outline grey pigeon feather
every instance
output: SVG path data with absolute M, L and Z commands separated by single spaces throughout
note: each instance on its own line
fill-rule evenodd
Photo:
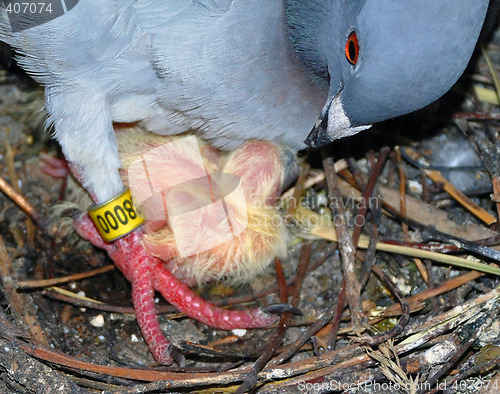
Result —
M 250 139 L 268 139 L 298 150 L 310 145 L 317 145 L 364 130 L 372 123 L 411 112 L 437 99 L 454 84 L 467 65 L 479 34 L 488 6 L 488 0 L 231 0 L 80 0 L 76 6 L 64 15 L 46 23 L 15 33 L 11 32 L 5 5 L 0 7 L 0 39 L 12 45 L 19 53 L 18 61 L 34 78 L 45 86 L 48 123 L 54 124 L 55 134 L 68 160 L 78 168 L 85 186 L 100 202 L 109 199 L 123 188 L 117 171 L 120 167 L 112 122 L 138 122 L 152 132 L 174 134 L 194 130 L 218 147 L 231 149 Z M 355 64 L 348 62 L 345 55 L 346 42 L 354 31 L 360 44 Z

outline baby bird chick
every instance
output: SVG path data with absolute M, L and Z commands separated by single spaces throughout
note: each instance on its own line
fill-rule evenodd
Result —
M 250 310 L 229 310 L 216 307 L 193 292 L 188 286 L 224 278 L 234 282 L 247 282 L 263 271 L 276 256 L 283 257 L 286 253 L 289 235 L 284 222 L 274 205 L 281 191 L 286 173 L 292 164 L 287 158 L 287 152 L 273 143 L 261 141 L 251 141 L 230 152 L 222 152 L 194 137 L 163 137 L 134 129 L 117 132 L 120 158 L 125 168 L 121 171 L 123 182 L 130 187 L 135 202 L 143 201 L 139 207 L 145 219 L 144 227 L 110 244 L 103 241 L 87 214 L 75 221 L 75 227 L 79 235 L 106 250 L 117 266 L 132 284 L 132 295 L 138 323 L 151 352 L 158 362 L 169 365 L 175 356 L 182 365 L 182 358 L 162 332 L 157 319 L 154 292 L 159 291 L 165 299 L 187 315 L 215 328 L 224 329 L 264 327 L 276 321 L 277 317 L 258 308 Z

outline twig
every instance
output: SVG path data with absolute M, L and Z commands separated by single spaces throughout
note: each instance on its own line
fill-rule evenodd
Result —
M 495 203 L 497 211 L 497 215 L 500 219 L 500 177 L 499 179 L 500 174 L 492 174 L 492 180 L 493 194 L 491 197 L 493 202 Z
M 342 282 L 338 300 L 336 305 L 332 305 L 320 318 L 305 330 L 299 338 L 290 345 L 281 354 L 271 361 L 268 365 L 271 366 L 279 365 L 285 361 L 298 351 L 304 344 L 333 318 L 340 320 L 340 317 L 345 304 L 345 281 L 343 280 Z
M 219 349 L 211 345 L 203 345 L 195 343 L 188 341 L 182 341 L 181 345 L 184 356 L 189 352 L 198 356 L 203 355 L 207 355 L 213 357 L 222 357 L 226 358 L 229 357 L 235 359 L 240 360 L 241 364 L 246 359 L 254 359 L 259 357 L 263 353 L 257 349 L 248 351 L 243 351 L 223 349 Z M 210 372 L 209 369 L 213 370 L 213 367 L 206 367 L 203 372 Z M 238 339 L 236 336 L 236 342 Z
M 413 228 L 420 231 L 423 237 L 425 237 L 429 240 L 435 240 L 450 243 L 458 248 L 498 261 L 500 261 L 500 251 L 482 245 L 476 242 L 469 241 L 437 230 L 432 227 L 428 226 L 406 217 L 398 210 L 386 203 L 384 203 L 384 209 L 400 220 L 405 222 Z
M 66 291 L 59 288 L 53 287 L 43 291 L 42 294 L 48 298 L 64 302 L 74 306 L 81 307 L 89 308 L 103 311 L 135 315 L 135 309 L 132 307 L 128 307 L 113 305 L 106 304 L 99 301 L 87 298 L 79 297 L 74 293 Z M 162 306 L 157 306 L 158 309 L 162 308 Z M 163 310 L 162 313 L 166 313 Z
M 377 242 L 377 250 L 381 251 L 426 259 L 474 270 L 475 270 L 500 276 L 500 268 L 493 265 L 484 264 L 450 255 L 432 252 L 426 250 L 416 249 L 389 244 L 381 242 Z M 327 226 L 314 225 L 307 231 L 312 235 L 334 242 L 337 241 L 337 235 L 333 227 Z M 304 220 L 310 220 L 317 223 L 319 220 L 316 213 L 303 209 L 298 209 Z M 357 247 L 365 250 L 369 244 L 369 240 L 365 237 L 361 237 Z
M 459 119 L 476 120 L 500 120 L 500 113 L 484 112 L 478 113 L 480 112 L 455 112 L 452 116 L 455 118 Z
M 469 320 L 476 316 L 485 308 L 493 308 L 500 298 L 500 287 L 488 293 L 444 313 L 427 320 L 425 323 L 411 327 L 409 326 L 407 331 L 412 334 L 394 348 L 398 355 L 406 353 L 416 349 L 428 343 L 431 339 L 435 338 Z M 338 363 L 331 363 L 331 365 L 326 365 L 322 362 L 325 358 L 329 359 L 333 356 L 329 353 L 324 353 L 319 357 L 314 359 L 317 369 L 308 373 L 306 378 L 302 375 L 292 378 L 280 383 L 269 385 L 276 390 L 284 390 L 288 387 L 293 386 L 308 381 L 319 382 L 330 379 L 330 375 L 337 371 L 347 368 L 352 368 L 357 365 L 363 364 L 364 367 L 368 367 L 370 359 L 368 355 L 357 355 Z M 347 347 L 353 354 L 356 347 Z M 297 363 L 292 363 L 283 366 L 291 367 Z M 297 368 L 303 368 L 308 364 L 304 363 Z
M 396 155 L 395 154 L 396 165 L 398 172 L 400 180 L 400 185 L 399 189 L 400 195 L 400 211 L 403 216 L 407 218 L 407 205 L 406 182 L 406 174 L 402 164 L 401 151 L 399 147 L 395 147 Z M 425 283 L 429 286 L 429 276 L 424 264 L 421 260 L 417 258 L 412 258 Z M 408 230 L 409 232 L 408 224 L 403 221 L 402 226 L 405 241 L 409 241 L 409 237 Z
M 79 273 L 57 278 L 50 279 L 38 280 L 19 281 L 17 284 L 18 289 L 24 290 L 38 288 L 49 287 L 69 282 L 85 279 L 111 271 L 115 269 L 115 265 L 109 265 L 93 270 L 87 272 Z
M 16 275 L 10 257 L 7 252 L 3 239 L 0 236 L 0 280 L 3 284 L 3 292 L 15 315 L 18 321 L 23 322 L 28 328 L 28 330 L 32 338 L 39 343 L 44 345 L 48 345 L 48 343 L 42 328 L 36 318 L 36 313 L 29 299 L 29 295 L 18 293 L 15 288 Z
M 325 180 L 325 174 L 323 171 L 318 174 L 306 180 L 303 187 L 305 190 Z M 348 167 L 347 163 L 343 158 L 335 163 L 335 168 L 338 173 Z M 295 185 L 281 195 L 280 199 L 285 200 L 293 196 L 295 192 Z
M 5 161 L 7 164 L 8 175 L 10 179 L 14 190 L 18 195 L 22 195 L 22 191 L 19 185 L 19 178 L 15 169 L 15 153 L 10 143 L 8 138 L 4 140 L 4 144 L 6 151 L 5 157 Z M 34 241 L 36 228 L 32 220 L 28 217 L 26 221 L 26 234 L 30 248 L 34 248 Z
M 16 343 L 9 343 L 4 339 L 0 339 L 0 363 L 2 366 L 2 381 L 8 381 L 15 382 L 19 384 L 17 392 L 21 392 L 21 387 L 23 388 L 22 392 L 31 392 L 38 393 L 58 391 L 62 393 L 73 393 L 77 394 L 85 392 L 60 373 L 53 370 L 48 366 L 41 362 L 29 356 L 18 347 Z M 8 385 L 3 387 L 10 392 L 14 392 L 7 389 Z
M 437 296 L 457 288 L 482 276 L 483 274 L 475 271 L 471 271 L 444 282 L 438 286 L 431 288 L 425 290 L 408 298 L 406 301 L 411 305 L 422 304 L 426 300 Z M 376 316 L 388 317 L 393 316 L 398 316 L 401 312 L 401 307 L 398 303 L 376 314 Z
M 343 270 L 346 281 L 346 287 L 347 297 L 349 304 L 355 332 L 361 333 L 367 325 L 367 320 L 363 313 L 360 297 L 360 286 L 355 271 L 355 256 L 356 250 L 347 227 L 347 219 L 340 192 L 337 181 L 333 158 L 328 156 L 326 151 L 322 149 L 323 161 L 329 193 L 331 207 L 338 236 L 339 249 L 342 259 Z
M 372 345 L 377 345 L 401 334 L 404 330 L 409 321 L 410 315 L 410 308 L 408 303 L 398 288 L 394 284 L 390 278 L 377 266 L 373 266 L 372 269 L 375 274 L 379 277 L 390 290 L 393 295 L 397 298 L 400 303 L 402 313 L 399 321 L 393 328 L 381 334 L 373 336 L 364 336 L 356 340 Z
M 463 356 L 477 338 L 482 331 L 479 329 L 477 321 L 473 321 L 460 328 L 453 335 L 455 343 L 458 349 L 441 367 L 441 368 L 426 381 L 425 387 L 434 387 L 441 377 Z M 432 394 L 440 390 L 436 388 L 430 391 L 422 389 L 418 391 L 418 394 L 424 394 L 426 391 Z M 463 336 L 468 338 L 464 340 Z
M 426 169 L 421 170 L 434 182 L 442 183 L 445 191 L 460 204 L 471 213 L 487 225 L 491 225 L 497 221 L 495 217 L 469 199 L 465 194 L 460 191 L 444 177 L 443 177 L 439 171 Z M 409 148 L 405 148 L 405 154 L 415 160 L 419 160 L 420 158 L 417 152 Z
M 444 387 L 453 388 L 455 383 L 468 377 L 480 373 L 484 373 L 494 368 L 500 364 L 500 356 L 494 359 L 481 364 L 470 367 L 460 373 L 456 375 L 452 378 L 447 380 L 442 386 Z M 489 387 L 498 389 L 498 383 L 495 387 L 490 380 L 484 383 L 487 383 L 485 388 Z M 450 392 L 449 388 L 446 392 Z
M 378 158 L 375 164 L 372 169 L 370 176 L 366 185 L 363 189 L 363 203 L 357 215 L 361 219 L 361 224 L 356 226 L 353 233 L 352 239 L 354 245 L 357 245 L 364 224 L 366 220 L 366 214 L 369 207 L 371 208 L 371 197 L 374 193 L 375 187 L 383 167 L 390 151 L 390 148 L 383 148 L 380 153 Z M 361 184 L 359 177 L 355 177 L 358 184 Z
M 281 344 L 285 336 L 288 325 L 293 317 L 293 314 L 285 313 L 280 318 L 276 332 L 269 342 L 262 356 L 255 362 L 247 376 L 245 378 L 243 383 L 236 392 L 241 394 L 254 388 L 258 382 L 257 374 L 263 369 Z M 312 252 L 312 243 L 305 243 L 302 247 L 297 270 L 297 280 L 292 297 L 290 302 L 292 306 L 297 307 L 300 300 L 300 293 Z M 288 302 L 285 292 L 281 291 L 281 302 Z M 284 283 L 284 277 L 282 281 Z
M 345 278 L 343 278 L 340 288 L 339 295 L 335 309 L 331 308 L 333 313 L 332 322 L 332 326 L 328 334 L 327 341 L 327 346 L 326 350 L 331 351 L 336 348 L 337 340 L 338 335 L 343 311 L 346 306 L 346 287 Z
M 400 210 L 403 216 L 407 217 L 406 200 L 406 174 L 402 165 L 401 161 L 401 153 L 399 147 L 396 147 L 395 151 L 396 153 L 395 157 L 396 163 L 396 167 L 399 177 L 399 187 L 400 199 L 399 197 L 400 203 Z M 402 227 L 403 231 L 403 235 L 404 239 L 408 240 L 408 226 L 404 222 Z
M 373 195 L 378 178 L 390 151 L 388 148 L 383 148 L 379 156 L 377 161 L 372 168 L 371 174 L 363 193 L 363 200 L 364 202 L 357 214 L 362 220 L 355 222 L 355 226 L 352 238 L 353 244 L 357 246 L 365 221 L 368 207 L 371 207 L 370 197 Z M 327 349 L 331 350 L 335 349 L 337 337 L 340 325 L 342 312 L 346 305 L 346 291 L 345 278 L 344 276 L 339 295 L 339 299 L 335 308 L 335 312 L 330 332 L 328 336 L 327 345 Z M 371 271 L 371 267 L 366 269 L 366 278 L 363 278 L 363 274 L 361 272 L 360 289 L 363 288 Z M 375 253 L 375 243 L 373 243 L 372 252 Z M 359 185 L 361 185 L 361 180 L 355 177 Z M 369 264 L 366 261 L 365 263 L 363 269 Z M 355 167 L 352 162 L 351 171 Z M 377 232 L 375 226 L 374 228 L 375 233 Z M 372 261 L 370 258 L 367 261 Z
M 293 196 L 287 207 L 286 216 L 287 219 L 291 219 L 294 215 L 298 204 L 300 204 L 300 198 L 304 190 L 304 184 L 309 174 L 310 169 L 310 165 L 305 160 L 302 165 L 301 171 L 300 173 L 293 191 Z
M 25 197 L 20 194 L 0 176 L 0 190 L 6 195 L 27 214 L 33 221 L 37 226 L 41 227 L 43 222 L 41 215 Z
M 371 231 L 371 235 L 364 259 L 358 256 L 361 254 L 358 250 L 357 256 L 363 261 L 363 265 L 360 272 L 360 284 L 362 289 L 365 287 L 370 275 L 372 271 L 372 267 L 375 265 L 376 259 L 376 249 L 378 241 L 378 228 L 374 224 Z

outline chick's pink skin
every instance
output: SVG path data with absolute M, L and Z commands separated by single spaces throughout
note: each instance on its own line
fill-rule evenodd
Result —
M 217 307 L 196 294 L 182 281 L 168 269 L 168 261 L 153 256 L 143 245 L 144 230 L 140 228 L 112 243 L 105 243 L 87 214 L 75 220 L 75 228 L 79 235 L 88 240 L 98 247 L 106 250 L 113 261 L 131 283 L 133 302 L 136 312 L 137 321 L 146 342 L 155 359 L 162 364 L 169 365 L 174 361 L 172 355 L 175 349 L 163 333 L 158 322 L 154 296 L 155 291 L 160 292 L 165 300 L 187 315 L 211 327 L 227 330 L 238 328 L 258 328 L 271 325 L 277 320 L 277 316 L 265 313 L 259 308 L 247 310 L 230 310 Z M 239 148 L 225 164 L 227 169 L 241 178 L 246 198 L 250 200 L 255 199 L 259 195 L 265 200 L 265 204 L 274 203 L 281 186 L 282 175 L 274 173 L 284 170 L 275 163 L 280 162 L 278 148 L 267 142 L 252 141 Z M 167 244 L 161 254 L 163 258 L 176 255 L 175 245 Z M 259 179 L 266 179 L 267 185 L 263 188 L 268 192 L 259 194 Z
M 281 150 L 271 143 L 260 141 L 251 141 L 217 159 L 216 165 L 208 158 L 215 155 L 205 148 L 201 150 L 206 162 L 212 170 L 220 173 L 236 175 L 240 181 L 243 194 L 235 199 L 225 198 L 226 210 L 233 226 L 233 236 L 230 241 L 220 244 L 216 243 L 224 236 L 224 232 L 209 230 L 218 228 L 216 224 L 222 219 L 218 215 L 225 212 L 214 210 L 207 210 L 191 217 L 184 223 L 184 227 L 173 236 L 173 232 L 167 225 L 162 231 L 150 232 L 144 237 L 143 242 L 147 252 L 165 261 L 167 268 L 188 285 L 235 276 L 246 282 L 262 271 L 275 256 L 283 256 L 287 235 L 282 232 L 281 217 L 273 207 L 281 189 L 284 169 Z M 195 202 L 204 196 L 208 190 L 192 187 L 174 195 L 179 206 L 191 204 L 198 206 Z M 180 257 L 175 244 L 180 245 L 199 245 L 201 251 L 192 256 Z M 248 214 L 246 228 L 240 233 L 242 226 L 238 219 L 243 211 Z M 147 208 L 156 212 L 161 211 L 163 205 L 161 201 L 157 201 Z M 150 176 L 162 179 L 161 172 L 156 173 L 157 169 L 152 168 L 149 172 Z M 175 167 L 183 167 L 182 163 L 177 162 Z

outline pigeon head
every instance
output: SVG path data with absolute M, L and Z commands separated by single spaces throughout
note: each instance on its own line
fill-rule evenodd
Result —
M 462 74 L 470 59 L 483 24 L 488 6 L 488 0 L 400 0 L 326 1 L 315 0 L 308 2 L 288 0 L 288 23 L 290 27 L 290 35 L 299 57 L 316 75 L 329 81 L 329 92 L 327 101 L 320 116 L 306 142 L 310 146 L 320 146 L 333 140 L 354 134 L 369 127 L 373 123 L 406 114 L 421 108 L 436 100 L 450 89 Z

